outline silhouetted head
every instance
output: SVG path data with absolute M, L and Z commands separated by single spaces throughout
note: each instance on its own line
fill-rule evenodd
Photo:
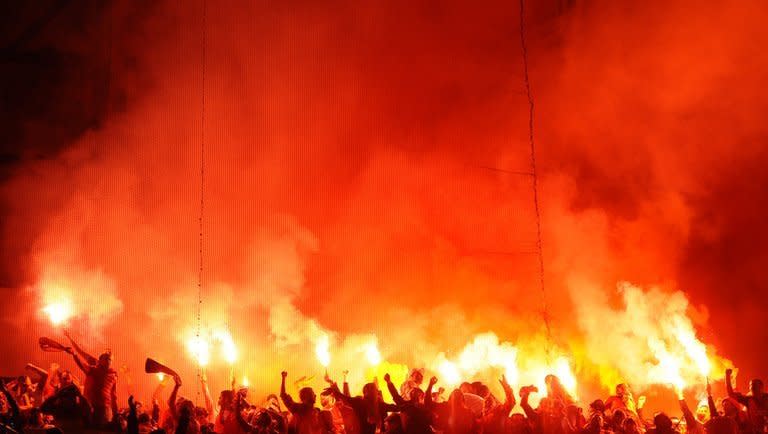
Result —
M 547 389 L 547 394 L 551 396 L 552 395 L 559 393 L 562 388 L 560 384 L 559 378 L 554 375 L 549 374 L 545 378 L 545 382 Z
M 420 385 L 423 381 L 423 374 L 422 370 L 418 369 L 414 369 L 411 373 L 409 378 L 415 382 L 415 384 Z
M 623 423 L 626 418 L 626 415 L 623 410 L 619 409 L 616 409 L 611 416 L 611 425 L 618 428 L 622 427 Z
M 280 405 L 278 397 L 274 394 L 271 394 L 266 397 L 263 407 L 269 410 L 276 412 L 280 412 Z
M 384 432 L 398 432 L 402 431 L 402 421 L 400 415 L 397 413 L 393 413 L 389 415 L 384 419 Z
M 60 371 L 59 378 L 60 387 L 62 388 L 73 384 L 74 382 L 70 371 L 68 370 L 62 370 L 64 371 Z
M 378 399 L 379 394 L 378 389 L 375 383 L 371 382 L 367 383 L 363 386 L 362 393 L 364 398 L 368 400 L 373 400 Z
M 708 403 L 703 403 L 697 406 L 695 417 L 698 421 L 702 423 L 706 423 L 711 417 L 709 408 Z
M 321 393 L 320 398 L 321 407 L 326 410 L 332 408 L 336 401 L 335 399 L 330 391 L 325 391 Z
M 420 388 L 416 387 L 411 390 L 410 395 L 410 401 L 415 403 L 418 402 L 422 402 L 424 397 L 424 393 Z
M 218 402 L 218 406 L 223 409 L 229 409 L 233 408 L 234 402 L 234 393 L 230 390 L 222 390 L 219 396 Z
M 673 427 L 673 423 L 670 417 L 664 413 L 659 413 L 654 416 L 653 422 L 656 428 L 656 433 L 667 433 L 671 432 Z
M 617 385 L 616 384 L 615 392 L 616 396 L 621 397 L 623 397 L 628 391 L 628 387 L 625 383 L 621 383 Z
M 595 413 L 603 413 L 605 410 L 605 404 L 602 399 L 597 399 L 590 403 L 590 410 Z
M 723 414 L 728 417 L 738 418 L 739 414 L 739 408 L 737 404 L 733 399 L 729 398 L 723 398 L 721 401 L 721 406 L 723 410 Z
M 630 418 L 626 418 L 623 423 L 623 429 L 625 433 L 626 434 L 639 434 L 639 428 L 635 419 Z
M 309 387 L 305 387 L 299 390 L 299 398 L 302 403 L 310 405 L 314 405 L 316 401 L 316 397 L 315 393 L 313 389 Z
M 149 424 L 151 423 L 151 419 L 149 414 L 145 412 L 141 412 L 143 413 L 138 414 L 137 419 L 138 423 L 144 425 Z
M 474 388 L 473 388 L 472 384 L 471 384 L 467 382 L 463 382 L 460 386 L 460 390 L 464 393 L 470 393 L 475 394 Z
M 464 397 L 464 393 L 460 390 L 458 389 L 454 389 L 449 396 L 448 401 L 450 403 L 453 405 L 460 405 L 458 406 L 464 405 L 465 401 Z
M 112 356 L 110 351 L 106 351 L 108 352 L 102 353 L 99 357 L 98 362 L 98 366 L 102 368 L 110 368 L 111 366 L 112 360 Z
M 753 396 L 759 396 L 763 394 L 764 392 L 764 385 L 762 380 L 758 379 L 752 379 L 750 382 L 750 389 Z
M 272 421 L 272 420 L 268 413 L 263 411 L 258 414 L 258 415 L 255 420 L 255 425 L 259 427 L 266 428 L 270 426 Z
M 487 398 L 490 394 L 490 389 L 484 384 L 478 382 L 478 383 L 473 384 L 476 394 L 484 398 Z
M 208 416 L 208 412 L 205 408 L 197 406 L 194 409 L 194 416 L 196 420 L 197 420 L 199 424 L 203 425 L 207 423 Z
M 180 417 L 185 417 L 192 418 L 194 415 L 195 405 L 191 400 L 183 399 L 177 405 L 177 410 Z

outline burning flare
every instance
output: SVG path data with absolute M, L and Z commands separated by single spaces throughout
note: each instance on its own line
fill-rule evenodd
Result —
M 216 330 L 213 334 L 213 338 L 218 341 L 221 347 L 222 355 L 224 359 L 229 365 L 233 365 L 237 361 L 238 355 L 238 351 L 233 339 L 229 331 L 221 329 L 223 330 Z
M 42 310 L 48 317 L 52 325 L 58 326 L 67 322 L 73 315 L 73 308 L 71 302 L 67 299 L 62 299 L 61 301 L 50 303 L 45 306 Z
M 382 362 L 382 358 L 376 342 L 371 342 L 365 346 L 364 352 L 368 363 L 374 366 L 378 366 Z
M 315 350 L 316 356 L 321 365 L 326 368 L 329 366 L 331 358 L 329 336 L 324 332 L 318 339 L 316 343 Z
M 187 340 L 187 348 L 190 353 L 199 366 L 203 367 L 207 366 L 210 361 L 210 347 L 208 342 L 204 338 L 196 336 L 194 336 Z

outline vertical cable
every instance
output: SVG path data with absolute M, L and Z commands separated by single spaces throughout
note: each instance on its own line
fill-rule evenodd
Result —
M 206 58 L 206 27 L 207 1 L 203 0 L 202 21 L 202 54 L 201 58 L 202 64 L 201 87 L 201 109 L 200 158 L 200 196 L 198 226 L 199 232 L 199 263 L 197 287 L 198 291 L 196 315 L 196 333 L 197 345 L 201 346 L 201 332 L 202 326 L 201 321 L 203 297 L 203 239 L 204 198 L 205 174 L 205 80 Z M 197 400 L 199 401 L 200 392 L 202 388 L 203 367 L 200 365 L 198 357 L 198 375 Z
M 544 265 L 542 243 L 541 218 L 539 201 L 537 168 L 535 143 L 534 136 L 534 110 L 535 106 L 530 84 L 529 75 L 528 56 L 525 32 L 525 0 L 519 0 L 520 10 L 520 38 L 524 70 L 524 78 L 526 93 L 528 101 L 528 138 L 530 149 L 531 172 L 534 206 L 535 210 L 537 239 L 536 244 L 537 248 L 539 271 L 539 284 L 541 293 L 542 307 L 542 316 L 546 331 L 548 347 L 547 352 L 548 359 L 552 340 L 550 320 L 545 282 Z

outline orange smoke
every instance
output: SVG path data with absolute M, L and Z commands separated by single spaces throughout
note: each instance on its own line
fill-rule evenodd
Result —
M 756 372 L 763 361 L 745 341 L 739 319 L 747 321 L 761 343 L 764 308 L 754 295 L 766 287 L 762 251 L 768 235 L 763 229 L 766 150 L 764 25 L 768 11 L 763 1 L 718 5 L 681 0 L 658 6 L 607 1 L 539 3 L 529 13 L 531 84 L 534 92 L 546 294 L 540 292 L 531 191 L 527 102 L 521 90 L 517 6 L 506 1 L 478 5 L 446 0 L 417 9 L 404 0 L 351 3 L 342 8 L 281 8 L 267 3 L 221 4 L 206 15 L 206 60 L 202 61 L 202 1 L 183 5 L 167 1 L 139 14 L 129 2 L 117 3 L 110 95 L 92 106 L 110 108 L 55 149 L 22 158 L 2 180 L 3 265 L 15 278 L 3 281 L 22 306 L 3 307 L 18 353 L 5 362 L 8 372 L 40 354 L 31 336 L 65 324 L 86 338 L 89 349 L 112 347 L 115 358 L 138 373 L 145 356 L 161 357 L 188 379 L 203 365 L 211 373 L 212 389 L 226 387 L 226 371 L 248 372 L 257 392 L 275 391 L 282 369 L 319 387 L 326 366 L 332 376 L 349 369 L 353 389 L 391 369 L 404 378 L 409 368 L 426 368 L 448 385 L 478 379 L 493 385 L 503 373 L 513 384 L 542 384 L 544 374 L 557 374 L 568 391 L 583 399 L 625 381 L 640 389 L 659 384 L 690 389 L 721 376 L 728 357 Z M 51 43 L 63 53 L 89 53 L 84 70 L 103 71 L 104 55 L 89 52 L 92 42 L 73 35 Z M 202 292 L 197 292 L 201 140 L 205 140 Z M 19 122 L 30 135 L 22 144 L 39 147 L 48 117 Z M 62 101 L 39 96 L 25 100 L 69 106 L 86 85 L 78 82 L 61 91 Z M 553 333 L 545 334 L 541 310 L 545 294 Z M 152 390 L 155 378 L 135 379 L 137 390 Z

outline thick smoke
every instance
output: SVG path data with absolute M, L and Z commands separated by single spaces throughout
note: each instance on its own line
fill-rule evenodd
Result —
M 667 312 L 692 318 L 698 335 L 756 375 L 759 358 L 732 323 L 738 311 L 753 327 L 763 323 L 750 291 L 761 294 L 766 286 L 756 245 L 764 239 L 758 198 L 767 182 L 760 170 L 767 131 L 761 116 L 765 108 L 764 5 L 756 1 L 730 7 L 683 1 L 656 4 L 578 0 L 565 9 L 540 3 L 528 15 L 540 178 L 548 313 L 552 318 L 552 341 L 544 340 L 530 177 L 514 173 L 530 169 L 516 3 L 338 2 L 324 5 L 209 2 L 203 25 L 202 2 L 161 4 L 143 16 L 116 2 L 111 103 L 103 122 L 44 159 L 19 161 L 2 187 L 3 210 L 4 269 L 14 269 L 18 313 L 4 308 L 6 330 L 27 330 L 5 369 L 18 370 L 23 360 L 61 361 L 34 349 L 37 335 L 62 336 L 40 313 L 48 298 L 70 294 L 75 311 L 67 326 L 94 351 L 109 345 L 132 386 L 147 392 L 154 379 L 139 373 L 144 356 L 157 357 L 191 377 L 195 369 L 186 345 L 199 326 L 207 334 L 230 332 L 238 350 L 236 370 L 266 391 L 286 368 L 294 378 L 323 374 L 315 356 L 318 342 L 328 338 L 332 374 L 360 361 L 375 344 L 387 366 L 402 376 L 407 365 L 439 370 L 439 364 L 454 361 L 461 368 L 462 349 L 505 350 L 531 372 L 540 362 L 524 358 L 550 347 L 586 375 L 593 364 L 610 366 L 618 379 L 645 385 L 640 373 L 600 347 L 600 339 L 621 340 L 603 327 L 646 334 L 634 328 L 630 302 L 652 303 L 644 312 Z M 204 160 L 202 305 L 197 298 L 201 142 L 205 143 Z M 226 383 L 227 365 L 214 342 L 209 367 L 216 388 Z M 622 281 L 663 288 L 625 300 L 613 288 Z M 711 306 L 712 332 L 701 304 Z M 505 361 L 490 367 L 503 371 Z

